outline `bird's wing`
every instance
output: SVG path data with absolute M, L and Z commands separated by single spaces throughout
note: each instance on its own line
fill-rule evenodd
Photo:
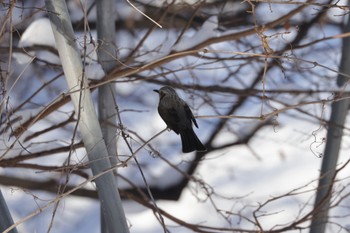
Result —
M 169 108 L 164 114 L 165 116 L 163 118 L 166 123 L 170 129 L 171 129 L 177 134 L 181 133 L 180 132 L 179 126 L 179 122 L 181 122 L 180 116 L 178 115 L 178 111 L 174 108 Z
M 184 106 L 185 112 L 187 118 L 193 121 L 194 125 L 198 128 L 198 126 L 193 114 L 191 110 L 187 104 L 185 102 Z

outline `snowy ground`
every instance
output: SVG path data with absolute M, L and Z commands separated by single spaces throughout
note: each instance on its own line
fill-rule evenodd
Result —
M 249 144 L 250 149 L 246 146 L 238 146 L 234 148 L 209 154 L 194 175 L 200 178 L 216 191 L 212 196 L 213 200 L 209 200 L 202 188 L 193 183 L 183 192 L 179 201 L 157 201 L 158 206 L 178 218 L 189 223 L 221 227 L 240 227 L 244 229 L 252 229 L 252 225 L 236 216 L 230 216 L 227 212 L 240 213 L 248 218 L 252 218 L 251 212 L 260 204 L 271 198 L 287 193 L 294 189 L 301 189 L 298 191 L 310 191 L 298 195 L 282 198 L 264 207 L 266 216 L 261 219 L 262 226 L 266 229 L 273 227 L 276 223 L 287 224 L 295 218 L 306 213 L 312 207 L 314 194 L 313 189 L 317 186 L 317 182 L 309 182 L 317 179 L 321 160 L 317 155 L 323 151 L 322 139 L 326 130 L 319 130 L 319 125 L 308 123 L 301 123 L 291 117 L 282 117 L 278 119 L 289 122 L 275 128 L 271 126 L 263 129 L 255 139 Z M 51 232 L 99 232 L 99 202 L 86 198 L 68 197 L 63 200 L 58 209 Z M 27 191 L 16 188 L 2 187 L 3 194 L 16 221 L 36 210 L 40 206 L 56 196 L 43 192 L 37 192 Z M 151 233 L 163 232 L 152 211 L 130 201 L 125 201 L 124 206 L 131 232 L 136 233 Z M 49 208 L 23 224 L 19 225 L 20 232 L 47 232 L 53 208 Z M 171 232 L 183 233 L 192 231 L 178 226 L 169 220 L 164 219 Z M 350 220 L 350 216 L 336 220 L 345 226 Z M 338 164 L 344 163 L 348 157 L 345 149 Z M 178 156 L 185 160 L 191 155 L 179 153 Z M 337 208 L 333 214 L 338 215 L 342 214 L 342 208 Z M 210 201 L 215 203 L 216 208 L 225 211 L 220 215 Z M 127 173 L 128 168 L 118 170 L 123 173 Z M 340 175 L 346 179 L 347 175 L 344 171 Z M 343 185 L 348 184 L 348 179 L 342 181 Z M 166 184 L 166 179 L 160 179 L 162 183 Z M 336 231 L 334 224 L 331 228 Z M 305 209 L 300 211 L 305 204 Z M 157 158 L 148 158 L 153 160 Z
M 264 206 L 259 212 L 261 225 L 266 231 L 279 224 L 289 224 L 312 209 L 325 141 L 326 130 L 321 123 L 294 110 L 289 110 L 275 118 L 275 124 L 264 127 L 248 144 L 209 153 L 193 175 L 206 183 L 206 189 L 191 181 L 178 201 L 157 201 L 159 208 L 188 223 L 217 227 L 257 230 L 247 219 L 253 220 L 253 211 L 270 199 L 289 194 Z M 135 83 L 117 83 L 118 103 L 121 110 L 137 110 L 137 112 L 127 111 L 122 113 L 125 125 L 147 139 L 166 127 L 156 112 L 158 97 L 152 90 L 158 87 L 154 84 L 143 84 Z M 69 196 L 61 201 L 53 221 L 52 233 L 70 232 L 81 233 L 100 232 L 100 208 L 97 200 Z M 51 193 L 27 190 L 1 185 L 1 189 L 15 222 L 29 215 L 57 197 Z M 193 46 L 194 41 L 199 42 L 216 35 L 215 30 L 217 18 L 212 16 L 197 33 L 190 32 L 186 34 L 182 42 L 173 48 L 174 39 L 170 31 L 166 36 L 153 35 L 144 43 L 147 49 L 156 48 L 160 43 L 163 47 L 157 53 L 140 56 L 138 61 L 150 61 L 168 54 L 173 49 L 181 50 Z M 311 88 L 333 90 L 335 82 L 334 72 L 316 67 L 314 72 L 322 73 L 322 78 L 331 77 L 332 84 L 314 76 L 315 83 L 311 85 L 313 77 L 293 76 L 286 80 L 277 72 L 271 72 L 267 78 L 266 88 L 307 90 Z M 159 233 L 164 231 L 152 211 L 130 201 L 123 202 L 131 233 Z M 145 150 L 137 155 L 138 160 L 143 164 L 148 182 L 163 187 L 177 181 L 179 174 L 170 168 L 159 158 L 150 156 Z M 171 132 L 167 132 L 153 140 L 151 144 L 173 163 L 183 169 L 194 156 L 190 154 L 182 154 L 178 136 Z M 328 46 L 323 46 L 311 54 L 303 54 L 303 58 L 337 69 L 339 57 L 339 40 L 325 41 Z M 74 125 L 72 124 L 54 133 L 43 135 L 32 141 L 38 145 L 25 145 L 30 149 L 39 150 L 49 145 L 53 146 L 70 145 Z M 19 232 L 48 232 L 54 206 L 52 205 L 18 226 Z M 328 226 L 328 232 L 350 232 L 349 198 L 345 198 L 340 206 L 331 211 L 331 221 L 337 223 Z M 50 25 L 47 19 L 38 20 L 34 29 L 23 35 L 19 46 L 28 46 L 37 41 L 33 36 L 46 33 L 47 37 L 40 37 L 44 44 L 52 45 L 52 40 L 47 32 Z M 13 168 L 0 170 L 2 174 L 45 180 L 49 177 L 60 179 L 59 175 L 50 172 L 38 173 L 30 169 L 26 170 Z M 68 116 L 72 109 L 71 105 L 66 105 L 50 117 L 34 125 L 30 130 L 37 131 L 45 128 Z M 210 64 L 197 72 L 202 75 L 201 84 L 212 85 L 223 76 L 223 70 L 209 68 Z M 260 100 L 255 99 L 239 111 L 242 115 L 258 116 L 263 105 L 266 114 L 272 109 Z M 59 95 L 59 90 L 65 90 L 65 83 L 63 79 L 55 84 L 57 89 L 38 95 L 35 103 L 44 105 L 47 101 Z M 230 122 L 233 129 L 243 136 L 257 120 L 232 119 Z M 143 185 L 138 169 L 131 163 L 127 168 L 119 168 L 118 172 L 131 179 L 137 184 Z M 349 166 L 339 173 L 336 190 L 344 189 L 343 195 L 349 192 Z M 213 124 L 210 119 L 198 119 L 198 135 L 204 142 Z M 319 116 L 327 118 L 331 107 L 327 104 L 324 109 L 321 103 L 304 107 Z M 343 141 L 342 152 L 338 163 L 340 167 L 350 158 L 348 153 L 350 140 L 347 133 Z M 65 158 L 62 153 L 57 155 L 38 159 L 42 165 L 62 164 Z M 190 65 L 197 65 L 199 58 L 188 58 L 187 60 L 165 65 L 169 70 Z M 291 104 L 296 104 L 302 101 L 313 100 L 308 96 L 284 96 L 278 100 Z M 180 233 L 193 232 L 165 218 L 165 223 L 171 232 Z M 94 65 L 88 65 L 87 74 L 97 79 L 103 75 L 100 69 Z M 86 153 L 80 149 L 72 158 L 77 162 L 86 161 Z M 56 56 L 45 53 L 35 54 L 54 63 L 60 63 Z M 16 62 L 13 66 L 30 62 L 27 57 L 15 53 Z M 220 144 L 232 138 L 232 133 L 223 133 L 215 141 Z M 338 31 L 331 27 L 323 27 L 322 32 L 326 36 L 337 35 Z M 248 82 L 250 77 L 255 75 L 253 64 L 251 69 L 242 71 L 246 79 L 241 80 Z M 212 114 L 211 109 L 204 105 L 194 114 L 203 115 Z M 32 78 L 32 73 L 37 70 L 26 67 L 22 79 Z M 39 109 L 29 109 L 20 113 L 24 118 L 36 113 Z M 119 38 L 126 47 L 132 47 L 132 41 L 126 36 Z M 297 32 L 296 28 L 290 30 L 290 34 L 284 36 L 282 40 L 291 40 Z M 271 41 L 271 46 L 279 47 L 281 38 Z M 11 100 L 14 104 L 20 101 L 15 94 L 17 85 Z M 222 51 L 228 51 L 224 44 L 220 44 L 215 48 Z M 10 144 L 7 135 L 1 135 L 2 142 Z M 33 86 L 46 80 L 32 79 Z M 19 144 L 13 150 L 13 154 L 22 148 Z M 191 101 L 191 106 L 197 106 L 200 101 Z M 276 102 L 272 102 L 272 107 L 283 107 Z M 179 92 L 182 97 L 187 98 L 189 93 Z M 335 225 L 347 226 L 347 230 L 339 228 Z M 96 57 L 91 47 L 91 59 Z M 83 180 L 77 178 L 73 178 L 77 184 Z M 290 63 L 294 65 L 293 61 L 286 61 L 285 68 Z M 303 64 L 302 68 L 309 67 L 313 64 Z M 258 9 L 262 12 L 270 10 L 266 4 L 267 9 Z M 24 92 L 28 87 L 17 87 Z M 315 29 L 313 35 L 319 35 L 319 31 Z M 187 71 L 176 74 L 189 75 Z M 274 10 L 278 17 L 282 12 Z M 209 197 L 207 191 L 215 191 Z M 241 82 L 236 87 L 245 87 Z M 305 41 L 316 39 L 312 36 Z M 120 180 L 120 184 L 123 188 L 125 184 Z M 321 98 L 330 97 L 329 93 Z M 125 152 L 121 143 L 121 152 Z M 120 50 L 121 55 L 127 51 Z M 321 55 L 327 52 L 327 57 Z M 48 72 L 47 76 L 53 75 Z

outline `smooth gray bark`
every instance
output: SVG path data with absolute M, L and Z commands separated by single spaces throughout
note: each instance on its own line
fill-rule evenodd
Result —
M 0 192 L 0 232 L 4 232 L 6 229 L 14 224 L 12 218 L 5 200 L 2 194 L 1 189 Z M 8 232 L 10 233 L 17 233 L 17 232 L 16 228 L 13 228 L 13 229 Z
M 328 219 L 328 215 L 330 203 L 331 193 L 335 176 L 337 162 L 338 160 L 343 132 L 343 128 L 348 111 L 350 102 L 348 98 L 332 103 L 332 108 L 329 126 L 328 128 L 326 145 L 323 159 L 316 198 L 314 206 L 314 212 L 310 230 L 310 233 L 325 233 Z M 342 73 L 350 74 L 350 38 L 348 37 L 343 38 L 342 55 L 340 67 L 339 71 Z M 340 88 L 349 79 L 339 74 L 337 83 Z M 350 32 L 350 17 L 348 17 L 348 21 L 344 29 L 344 32 Z
M 46 0 L 46 7 L 48 11 L 54 36 L 64 72 L 70 91 L 71 98 L 75 108 L 75 110 L 79 117 L 78 121 L 80 133 L 84 143 L 88 156 L 93 175 L 96 175 L 110 168 L 111 164 L 108 155 L 107 149 L 93 104 L 91 94 L 87 86 L 87 80 L 84 76 L 82 62 L 75 41 L 75 37 L 65 1 L 63 0 Z M 112 172 L 109 172 L 95 180 L 96 185 L 104 216 L 110 232 L 118 232 L 125 233 L 129 232 L 119 193 L 117 187 L 115 178 Z
M 115 60 L 116 56 L 114 43 L 116 34 L 115 29 L 115 7 L 114 9 L 115 2 L 112 0 L 100 0 L 96 1 L 97 19 L 97 32 L 99 48 L 97 51 L 98 53 L 98 60 L 106 74 L 107 73 L 114 68 L 116 63 Z M 106 143 L 110 161 L 112 165 L 117 164 L 116 127 L 115 127 L 116 121 L 116 114 L 117 114 L 115 106 L 115 86 L 113 82 L 102 86 L 98 88 L 98 114 L 103 136 Z M 108 232 L 107 224 L 103 214 L 101 217 L 101 232 Z
M 114 68 L 115 68 L 116 62 L 115 60 L 116 56 L 116 48 L 114 43 L 116 34 L 115 29 L 115 13 L 114 6 L 115 2 L 111 0 L 100 0 L 96 2 L 97 12 L 97 32 L 99 44 L 98 55 L 98 60 L 106 74 Z M 115 87 L 113 83 L 99 87 L 98 99 L 99 105 L 99 117 L 104 138 L 106 142 L 108 151 L 110 156 L 110 160 L 113 165 L 117 163 L 116 133 L 116 127 L 113 127 L 116 123 L 115 95 Z

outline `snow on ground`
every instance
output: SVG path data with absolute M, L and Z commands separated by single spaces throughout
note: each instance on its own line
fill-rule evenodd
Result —
M 306 122 L 302 123 L 290 117 L 280 116 L 280 120 L 287 123 L 277 128 L 267 127 L 261 131 L 255 139 L 249 143 L 250 149 L 243 145 L 209 154 L 194 175 L 201 179 L 214 189 L 216 195 L 212 195 L 216 208 L 234 213 L 241 213 L 247 217 L 252 219 L 252 212 L 258 205 L 270 199 L 306 185 L 302 190 L 312 190 L 317 186 L 317 182 L 308 183 L 317 179 L 322 158 L 316 156 L 315 152 L 323 152 L 323 144 L 319 143 L 314 149 L 313 144 L 315 139 L 320 142 L 325 133 L 325 130 L 318 131 L 319 126 L 315 124 Z M 227 221 L 220 215 L 210 202 L 200 186 L 191 182 L 182 195 L 179 201 L 157 201 L 158 206 L 176 217 L 189 223 L 223 227 L 241 227 L 247 229 L 252 229 L 252 225 L 248 222 L 226 213 L 222 215 L 229 216 Z M 57 212 L 51 232 L 98 232 L 99 226 L 99 206 L 97 201 L 85 198 L 69 197 L 62 200 Z M 307 193 L 281 199 L 266 206 L 263 210 L 267 211 L 266 216 L 261 219 L 262 225 L 266 230 L 272 227 L 277 223 L 288 223 L 299 215 L 300 208 L 306 203 L 306 208 L 301 214 L 305 213 L 312 208 L 314 192 L 305 192 Z M 43 192 L 26 192 L 17 188 L 1 187 L 3 193 L 15 220 L 16 221 L 36 210 L 38 206 L 55 197 L 54 195 Z M 124 206 L 128 221 L 131 226 L 130 231 L 134 233 L 153 233 L 162 232 L 160 225 L 154 216 L 153 212 L 129 201 L 125 201 Z M 52 207 L 39 214 L 32 220 L 20 225 L 19 230 L 23 232 L 45 232 L 50 222 Z M 191 230 L 180 227 L 167 219 L 166 223 L 172 232 L 182 233 L 191 232 Z M 348 158 L 345 150 L 339 162 L 340 164 Z M 350 217 L 338 220 L 345 225 Z M 157 180 L 163 183 L 158 185 L 167 185 L 167 179 Z M 185 159 L 187 155 L 181 155 L 179 150 L 179 156 Z M 118 170 L 123 173 L 123 168 Z M 252 149 L 256 154 L 252 154 Z M 166 172 L 163 176 L 167 176 Z
M 303 193 L 282 198 L 265 206 L 259 214 L 264 216 L 260 218 L 262 227 L 269 229 L 278 223 L 286 225 L 312 208 L 315 189 L 322 159 L 326 129 L 319 122 L 301 115 L 291 109 L 286 113 L 281 113 L 275 120 L 279 125 L 268 125 L 257 134 L 248 144 L 209 153 L 193 175 L 206 183 L 205 189 L 192 181 L 182 194 L 179 201 L 157 201 L 158 206 L 178 218 L 189 223 L 221 227 L 238 227 L 246 229 L 255 229 L 250 222 L 229 213 L 239 213 L 252 220 L 252 212 L 261 204 L 274 197 L 282 195 L 295 189 Z M 149 138 L 166 127 L 155 110 L 158 98 L 152 91 L 156 85 L 133 83 L 117 83 L 118 103 L 124 122 L 128 129 L 137 131 L 143 138 Z M 50 232 L 58 233 L 65 232 L 88 233 L 98 232 L 100 224 L 98 200 L 70 196 L 61 201 Z M 27 216 L 56 197 L 54 194 L 2 186 L 2 191 L 15 221 Z M 153 212 L 133 202 L 124 201 L 124 206 L 131 233 L 159 233 L 163 231 Z M 157 157 L 153 157 L 143 151 L 136 156 L 143 165 L 149 184 L 156 184 L 161 187 L 176 182 L 178 174 Z M 168 159 L 184 169 L 192 158 L 192 154 L 182 154 L 178 136 L 171 132 L 165 132 L 151 144 Z M 172 70 L 197 66 L 204 69 L 195 73 L 202 79 L 195 81 L 206 85 L 217 84 L 228 71 L 217 67 L 216 63 L 201 66 L 199 58 L 187 58 L 163 66 Z M 312 77 L 305 79 L 301 76 L 288 76 L 288 64 L 284 64 L 287 75 L 286 79 L 276 72 L 267 77 L 266 88 L 323 89 L 316 84 L 311 86 Z M 153 33 L 145 43 L 144 52 L 154 48 L 154 53 L 138 57 L 140 62 L 150 61 L 170 53 L 174 38 L 166 38 L 173 33 L 162 36 L 158 33 Z M 47 232 L 52 215 L 53 205 L 18 227 L 20 232 Z M 215 36 L 216 18 L 209 18 L 200 31 L 180 43 L 176 49 L 182 49 L 193 46 L 194 38 L 202 40 Z M 311 57 L 315 53 L 303 57 L 327 65 L 327 60 L 333 62 L 339 54 L 339 40 L 328 41 L 329 56 Z M 70 143 L 73 124 L 55 134 L 45 135 L 37 138 L 38 142 L 55 140 L 55 138 L 67 138 L 67 141 L 54 141 L 58 145 Z M 251 80 L 257 67 L 253 63 L 248 69 L 244 68 L 240 71 L 244 78 L 233 79 L 236 88 L 244 88 Z M 238 112 L 242 115 L 259 116 L 263 102 L 259 99 L 254 99 Z M 131 164 L 125 168 L 119 168 L 119 172 L 131 179 L 137 184 L 144 185 L 136 167 Z M 240 135 L 244 135 L 256 121 L 233 119 L 229 121 Z M 53 114 L 49 121 L 41 121 L 32 128 L 39 130 L 55 123 L 58 117 L 69 117 L 66 113 L 72 110 L 60 109 L 60 114 Z M 210 119 L 197 119 L 200 129 L 195 129 L 201 139 L 206 139 L 211 126 Z M 37 173 L 31 170 L 22 171 L 18 176 L 35 178 L 60 177 L 55 173 Z M 58 154 L 53 157 L 40 158 L 42 164 L 63 164 L 66 154 Z M 165 218 L 166 224 L 172 232 L 185 233 L 193 231 L 182 227 Z M 339 161 L 340 165 L 348 160 L 349 139 L 346 134 L 343 145 L 343 150 Z M 295 104 L 303 100 L 310 100 L 306 95 L 298 98 L 285 95 L 280 100 L 288 104 Z M 330 89 L 334 89 L 334 73 L 315 67 L 331 78 L 326 82 Z M 85 150 L 80 150 L 72 156 L 76 162 L 86 161 Z M 133 40 L 123 35 L 121 53 L 128 47 L 132 47 Z M 41 32 L 34 30 L 28 37 L 23 34 L 21 46 L 30 45 L 33 34 Z M 339 182 L 338 189 L 349 184 L 347 170 L 339 174 L 344 180 Z M 200 115 L 211 114 L 211 108 L 204 106 L 194 112 Z M 228 95 L 218 101 L 218 106 L 226 107 L 220 101 L 235 101 L 236 96 Z M 332 220 L 344 226 L 350 222 L 350 216 Z M 234 136 L 229 133 L 224 133 L 215 141 L 221 143 Z M 345 215 L 347 210 L 340 207 L 332 211 L 332 216 Z M 321 104 L 309 107 L 317 110 L 311 111 L 319 116 L 323 110 Z M 1 174 L 17 173 L 18 169 L 1 169 Z M 226 44 L 222 43 L 214 46 L 218 50 L 227 51 Z M 346 232 L 333 225 L 329 226 L 330 232 Z M 322 31 L 327 36 L 339 33 L 327 28 Z M 189 75 L 185 69 L 176 73 L 180 77 Z M 278 39 L 271 42 L 274 50 L 279 48 Z M 291 40 L 297 31 L 293 31 L 283 39 Z M 215 190 L 210 201 L 205 191 Z M 28 110 L 22 115 L 26 117 L 38 110 Z M 273 8 L 273 17 L 277 17 L 282 13 Z M 265 5 L 266 9 L 257 10 L 257 14 L 268 11 L 269 6 Z M 191 101 L 191 107 L 200 105 L 200 101 Z M 102 72 L 98 70 L 92 76 L 101 76 Z M 272 103 L 273 107 L 284 107 L 279 103 Z M 43 19 L 36 22 L 44 25 L 48 26 Z M 52 42 L 43 38 L 43 43 L 48 45 Z M 33 148 L 39 149 L 48 145 L 42 144 Z M 270 112 L 271 108 L 265 107 L 264 113 Z M 327 107 L 324 117 L 330 113 Z M 345 200 L 345 206 L 349 206 L 349 200 Z M 91 47 L 92 61 L 95 56 Z M 337 69 L 336 61 L 331 67 Z M 295 65 L 296 61 L 290 60 L 291 65 Z M 7 139 L 3 134 L 2 139 L 5 143 Z M 91 63 L 92 71 L 97 69 Z M 182 92 L 181 97 L 189 97 Z M 325 52 L 321 47 L 319 54 Z M 233 68 L 241 64 L 232 64 Z M 35 99 L 38 105 L 43 103 Z M 174 78 L 169 74 L 168 79 Z M 133 102 L 127 101 L 132 97 Z M 32 149 L 26 144 L 26 148 Z

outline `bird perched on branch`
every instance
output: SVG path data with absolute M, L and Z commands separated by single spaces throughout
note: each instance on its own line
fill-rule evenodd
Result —
M 173 130 L 176 134 L 180 134 L 182 142 L 182 150 L 185 154 L 196 150 L 199 151 L 206 151 L 205 147 L 198 138 L 195 133 L 192 127 L 192 121 L 198 129 L 198 126 L 192 112 L 186 102 L 179 97 L 173 88 L 168 86 L 164 86 L 158 90 L 153 90 L 159 94 L 159 101 L 158 110 L 159 114 L 166 124 L 169 129 Z

